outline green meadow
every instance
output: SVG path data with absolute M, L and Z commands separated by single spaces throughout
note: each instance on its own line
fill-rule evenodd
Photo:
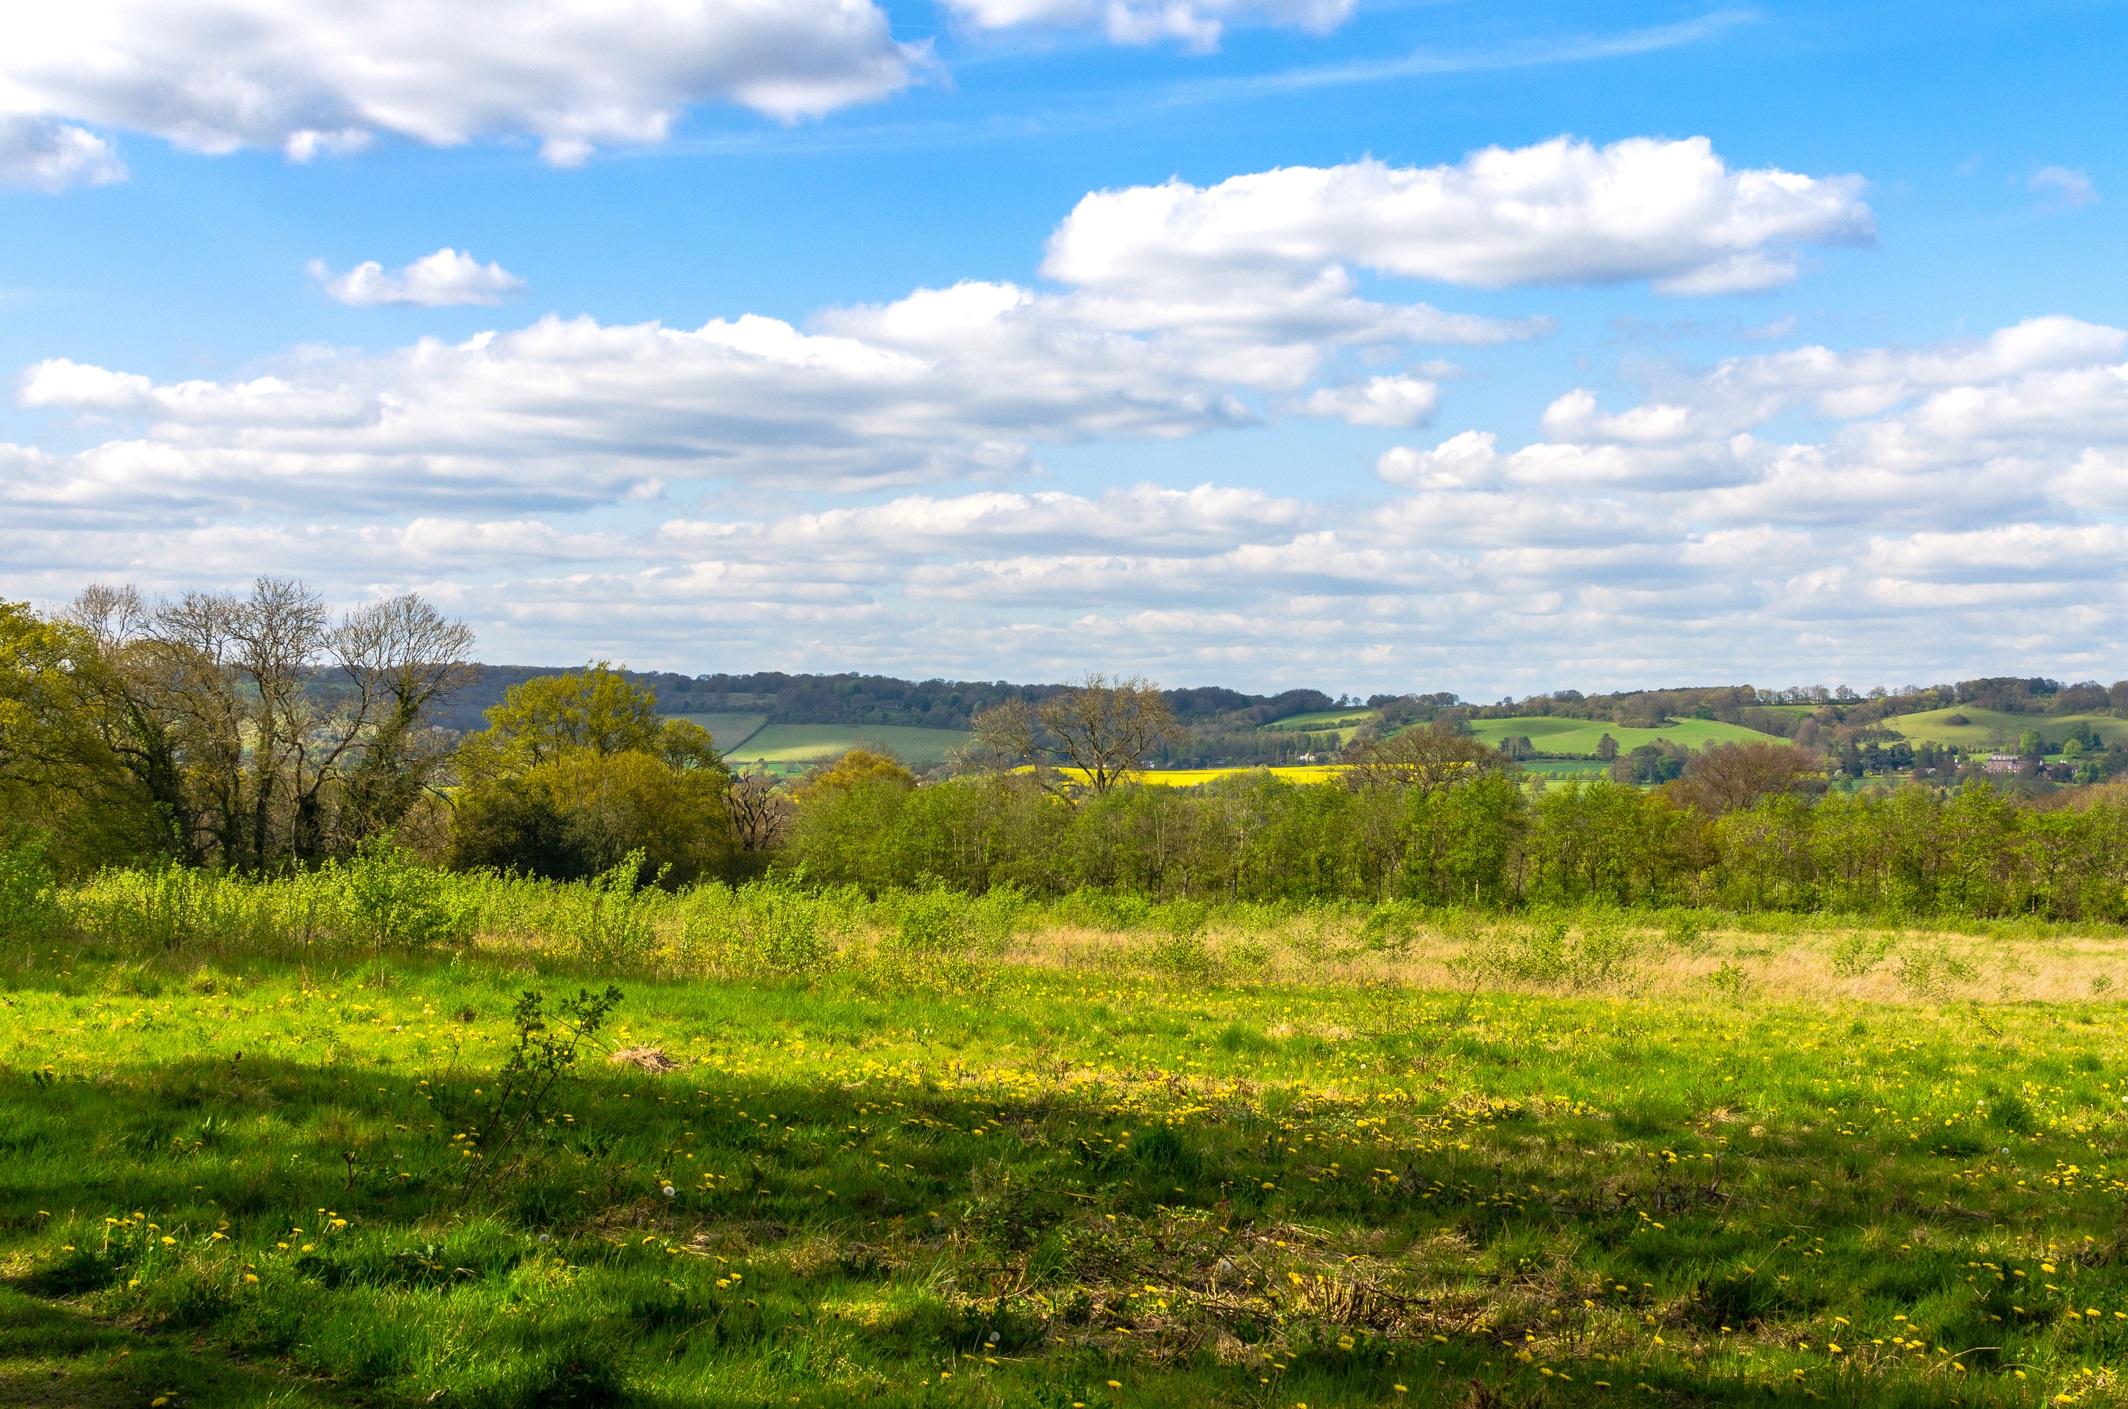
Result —
M 767 714 L 749 713 L 676 712 L 664 714 L 665 718 L 678 719 L 697 725 L 711 733 L 719 750 L 726 753 L 738 747 L 759 732 L 767 722 Z
M 1888 718 L 1883 726 L 1914 742 L 1956 745 L 1968 751 L 1990 748 L 2015 748 L 2022 733 L 2034 729 L 2051 747 L 2060 745 L 2080 722 L 2109 745 L 2128 734 L 2128 720 L 2105 714 L 2039 716 L 1973 708 L 1948 708 Z
M 2122 1157 L 2128 939 L 2019 922 L 1931 932 L 1685 912 L 1543 912 L 1493 919 L 1393 906 L 1247 907 L 710 888 L 677 896 L 487 880 L 460 897 L 458 939 L 419 949 L 342 932 L 295 888 L 195 882 L 184 907 L 146 881 L 59 897 L 60 920 L 9 944 L 0 993 L 0 1401 L 43 1405 L 1250 1406 L 1689 1404 L 2118 1404 L 2128 1327 Z
M 1629 728 L 1605 722 L 1556 717 L 1533 717 L 1471 720 L 1471 731 L 1486 744 L 1498 747 L 1507 737 L 1529 737 L 1536 752 L 1571 755 L 1594 755 L 1606 733 L 1616 741 L 1620 752 L 1660 741 L 1695 750 L 1719 743 L 1764 742 L 1769 736 L 1743 727 L 1717 721 L 1692 719 L 1676 721 L 1655 729 Z
M 762 762 L 769 765 L 817 762 L 836 757 L 856 747 L 889 752 L 906 763 L 922 766 L 944 763 L 973 736 L 965 731 L 899 726 L 796 725 L 778 724 L 762 726 L 724 751 L 726 762 L 736 767 Z
M 1260 727 L 1262 731 L 1285 732 L 1337 732 L 1342 742 L 1348 742 L 1359 727 L 1376 717 L 1374 710 L 1357 707 L 1348 707 L 1287 716 Z

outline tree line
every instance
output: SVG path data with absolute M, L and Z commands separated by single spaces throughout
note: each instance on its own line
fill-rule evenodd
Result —
M 1334 785 L 1295 785 L 1258 770 L 1187 789 L 1144 784 L 1145 760 L 1186 736 L 1167 693 L 1141 679 L 1095 675 L 1038 696 L 1002 695 L 970 714 L 972 742 L 951 777 L 925 784 L 893 758 L 857 749 L 793 785 L 729 770 L 704 729 L 661 714 L 655 693 L 605 663 L 512 684 L 475 732 L 449 732 L 434 720 L 467 678 L 472 632 L 417 596 L 400 596 L 334 615 L 302 584 L 262 578 L 247 595 L 190 593 L 156 602 L 129 588 L 94 587 L 57 613 L 0 603 L 0 803 L 15 838 L 33 832 L 54 864 L 77 874 L 110 865 L 177 865 L 253 873 L 310 869 L 386 844 L 443 866 L 575 879 L 631 863 L 645 885 L 741 880 L 779 869 L 819 883 L 1055 893 L 1090 887 L 1161 896 L 1299 902 L 1337 899 L 1499 907 L 1548 902 L 2128 920 L 2128 790 L 2106 786 L 2034 801 L 1976 781 L 1847 795 L 1829 792 L 1822 759 L 1773 740 L 1618 759 L 1622 778 L 1543 792 L 1451 717 L 1355 740 Z

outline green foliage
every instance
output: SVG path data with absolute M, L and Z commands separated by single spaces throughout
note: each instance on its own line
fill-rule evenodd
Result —
M 596 996 L 585 989 L 556 1003 L 550 1020 L 545 996 L 529 989 L 520 994 L 511 1013 L 515 1043 L 492 1079 L 492 1093 L 466 1133 L 461 1155 L 468 1167 L 466 1185 L 473 1189 L 503 1175 L 528 1129 L 539 1129 L 559 1111 L 555 1103 L 564 1082 L 572 1075 L 584 1044 L 594 1041 L 624 998 L 620 990 L 610 985 Z
M 421 951 L 462 943 L 471 937 L 477 921 L 477 903 L 468 889 L 434 868 L 420 864 L 386 835 L 365 844 L 344 868 L 344 891 L 349 918 L 356 932 L 378 949 Z
M 34 831 L 15 834 L 0 851 L 0 943 L 33 945 L 51 938 L 63 919 L 54 875 L 46 862 L 47 837 Z

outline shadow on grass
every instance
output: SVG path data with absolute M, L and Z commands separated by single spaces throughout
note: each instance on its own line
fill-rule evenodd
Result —
M 241 1409 L 272 1404 L 278 1409 L 352 1403 L 313 1383 L 298 1381 L 269 1369 L 234 1361 L 212 1349 L 178 1337 L 146 1332 L 98 1321 L 74 1309 L 0 1287 L 0 1403 L 31 1409 L 130 1409 L 167 1400 L 169 1409 Z

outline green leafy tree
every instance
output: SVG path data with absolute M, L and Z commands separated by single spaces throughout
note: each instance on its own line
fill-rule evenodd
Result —
M 676 886 L 727 872 L 735 852 L 729 797 L 732 781 L 708 732 L 688 722 L 661 718 L 653 691 L 634 685 L 604 661 L 582 671 L 537 678 L 515 687 L 488 713 L 489 727 L 463 742 L 457 763 L 465 784 L 453 816 L 448 859 L 455 868 L 485 867 L 574 880 L 605 873 L 632 854 L 641 853 L 642 879 Z

